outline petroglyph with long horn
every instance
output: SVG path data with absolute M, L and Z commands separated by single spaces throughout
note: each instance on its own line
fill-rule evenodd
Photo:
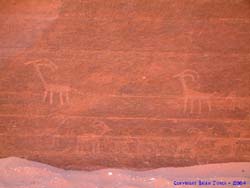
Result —
M 187 83 L 187 79 L 189 76 L 193 82 L 197 82 L 200 76 L 199 75 L 196 71 L 188 69 L 185 70 L 178 74 L 173 76 L 174 78 L 178 78 L 182 85 L 184 98 L 184 113 L 187 112 L 188 107 L 188 103 L 190 100 L 190 113 L 193 113 L 194 111 L 194 102 L 197 101 L 198 101 L 198 113 L 200 114 L 202 111 L 202 101 L 204 101 L 206 102 L 208 106 L 208 110 L 211 111 L 212 107 L 211 106 L 211 97 L 215 94 L 213 93 L 206 93 L 194 90 L 190 88 L 189 87 Z
M 53 71 L 57 70 L 58 68 L 58 66 L 50 60 L 48 59 L 38 59 L 40 60 L 29 61 L 23 64 L 28 65 L 33 65 L 37 74 L 43 85 L 44 91 L 43 97 L 43 101 L 46 102 L 46 101 L 49 96 L 49 103 L 52 104 L 53 104 L 53 97 L 55 93 L 59 94 L 60 103 L 62 106 L 65 102 L 68 103 L 69 103 L 69 92 L 76 90 L 78 93 L 79 91 L 75 89 L 74 89 L 67 85 L 55 84 L 47 83 L 47 82 L 44 77 L 44 76 L 41 71 L 40 67 L 46 67 Z

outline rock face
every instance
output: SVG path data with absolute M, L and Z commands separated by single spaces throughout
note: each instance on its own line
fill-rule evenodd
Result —
M 250 109 L 249 105 L 250 101 L 250 65 L 250 3 L 246 0 L 223 0 L 219 1 L 181 0 L 170 1 L 154 0 L 125 0 L 121 1 L 81 0 L 12 1 L 2 0 L 0 4 L 1 33 L 0 38 L 0 76 L 0 157 L 16 156 L 34 160 L 60 167 L 74 169 L 94 169 L 108 167 L 145 169 L 172 166 L 185 166 L 208 163 L 250 161 Z

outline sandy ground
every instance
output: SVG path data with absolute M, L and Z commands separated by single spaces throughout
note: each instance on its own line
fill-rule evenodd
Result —
M 240 187 L 239 184 L 243 187 L 250 187 L 250 163 L 237 163 L 215 164 L 178 168 L 162 168 L 145 171 L 134 171 L 122 169 L 106 169 L 88 172 L 89 171 L 77 171 L 65 170 L 57 168 L 44 164 L 14 157 L 0 159 L 0 188 L 143 188 L 147 188 L 190 187 Z M 184 185 L 186 184 L 194 184 L 192 185 Z

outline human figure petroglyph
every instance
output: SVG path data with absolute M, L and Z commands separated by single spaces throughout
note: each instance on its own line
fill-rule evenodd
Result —
M 53 71 L 57 70 L 59 68 L 53 62 L 47 59 L 38 59 L 40 60 L 29 61 L 24 64 L 27 65 L 33 65 L 37 74 L 43 85 L 44 89 L 43 101 L 46 102 L 46 101 L 49 96 L 49 103 L 52 104 L 53 104 L 53 96 L 55 93 L 59 94 L 60 105 L 61 104 L 62 106 L 65 102 L 68 103 L 69 103 L 69 92 L 73 91 L 73 90 L 78 92 L 79 94 L 80 92 L 78 90 L 74 89 L 67 85 L 55 84 L 51 84 L 46 81 L 41 71 L 40 67 L 46 67 Z M 64 99 L 65 97 L 65 101 Z
M 206 93 L 194 90 L 189 88 L 187 82 L 186 78 L 190 77 L 192 81 L 196 83 L 199 78 L 199 74 L 196 71 L 188 69 L 185 70 L 178 74 L 173 76 L 174 78 L 178 78 L 180 81 L 182 85 L 184 98 L 184 114 L 187 110 L 188 105 L 188 101 L 190 101 L 190 113 L 193 113 L 194 111 L 194 102 L 197 101 L 198 101 L 198 113 L 200 114 L 202 111 L 202 101 L 204 101 L 207 103 L 209 112 L 212 110 L 211 101 L 211 97 L 216 93 Z

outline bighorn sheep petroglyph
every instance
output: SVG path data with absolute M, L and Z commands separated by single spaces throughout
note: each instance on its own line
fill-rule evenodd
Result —
M 187 110 L 188 106 L 188 102 L 190 99 L 190 113 L 193 113 L 194 111 L 194 102 L 197 101 L 198 101 L 198 113 L 201 113 L 202 111 L 202 101 L 204 101 L 206 102 L 208 106 L 208 110 L 211 111 L 211 97 L 215 94 L 213 93 L 208 93 L 197 91 L 192 89 L 188 86 L 186 78 L 190 77 L 192 81 L 196 83 L 199 78 L 199 74 L 196 71 L 188 69 L 187 69 L 178 74 L 173 76 L 174 78 L 178 78 L 180 81 L 182 85 L 184 98 L 184 114 Z
M 58 68 L 53 62 L 47 59 L 38 59 L 40 60 L 29 61 L 24 64 L 27 65 L 33 65 L 37 74 L 41 81 L 43 85 L 44 89 L 43 101 L 45 102 L 48 97 L 48 93 L 49 95 L 49 103 L 52 104 L 53 104 L 53 96 L 56 92 L 57 93 L 59 94 L 60 104 L 62 105 L 65 103 L 63 102 L 69 103 L 69 92 L 73 90 L 75 90 L 69 86 L 66 85 L 56 84 L 47 83 L 41 71 L 40 67 L 46 67 L 54 71 Z M 65 97 L 65 101 L 64 99 Z

